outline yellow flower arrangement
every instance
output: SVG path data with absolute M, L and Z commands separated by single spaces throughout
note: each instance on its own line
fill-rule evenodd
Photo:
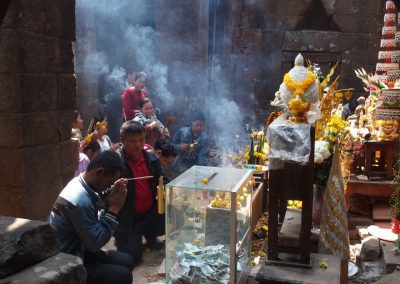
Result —
M 295 96 L 299 96 L 303 97 L 307 89 L 308 90 L 315 82 L 316 78 L 314 73 L 310 71 L 308 71 L 308 75 L 303 81 L 299 82 L 294 81 L 291 77 L 289 73 L 286 73 L 283 80 L 286 86 Z
M 310 104 L 307 102 L 303 102 L 301 98 L 298 96 L 295 97 L 297 98 L 293 98 L 289 101 L 288 105 L 289 109 L 290 112 L 295 113 L 305 112 L 309 110 Z

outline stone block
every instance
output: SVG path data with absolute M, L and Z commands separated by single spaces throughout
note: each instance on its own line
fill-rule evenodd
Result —
M 265 30 L 268 31 L 284 31 L 299 30 L 304 28 L 306 24 L 306 18 L 303 16 L 286 16 L 273 15 L 265 17 Z
M 395 243 L 381 240 L 380 243 L 381 243 L 383 256 L 385 263 L 385 273 L 391 273 L 395 270 L 397 266 L 400 266 L 400 254 L 396 251 L 396 247 Z M 392 282 L 395 283 L 397 282 Z
M 349 229 L 357 228 L 355 227 L 357 226 L 369 226 L 374 224 L 374 222 L 371 218 L 359 216 L 353 215 L 349 215 L 348 218 L 348 225 Z M 344 86 L 343 88 L 345 88 Z
M 373 283 L 375 284 L 391 284 L 398 283 L 398 282 L 400 278 L 400 271 L 393 271 L 395 272 L 385 275 L 384 275 L 377 281 Z
M 21 125 L 23 129 L 23 145 L 28 147 L 52 143 L 56 143 L 59 141 L 59 137 L 57 125 L 57 112 L 55 111 L 44 112 L 30 113 L 21 114 L 22 118 L 22 122 Z
M 354 51 L 346 51 L 342 53 L 342 65 L 347 64 L 356 68 L 367 65 L 376 63 L 377 59 L 377 53 L 369 50 L 356 50 Z M 355 72 L 352 69 L 351 72 Z
M 297 16 L 301 15 L 303 16 L 307 14 L 312 5 L 314 1 L 312 0 L 283 0 L 279 1 L 271 0 L 264 1 L 259 1 L 261 6 L 259 8 L 263 13 L 263 14 L 268 16 L 272 15 Z
M 72 140 L 68 140 L 60 143 L 61 176 L 62 176 L 63 186 L 65 186 L 74 176 L 75 171 L 78 167 L 79 159 L 79 145 Z
M 21 208 L 22 200 L 23 202 L 23 197 L 24 187 L 8 186 L 4 186 L 0 185 L 0 215 L 3 215 L 19 217 L 22 216 Z
M 24 112 L 38 112 L 52 110 L 57 110 L 57 84 L 55 75 L 47 74 L 49 75 L 25 74 L 0 74 L 0 88 L 2 95 L 2 103 L 0 107 L 0 111 L 17 113 Z
M 331 26 L 337 27 L 341 32 L 364 33 L 380 33 L 382 26 L 382 17 L 368 17 L 364 15 L 358 15 L 350 14 L 348 15 L 333 15 L 331 22 Z
M 374 204 L 373 209 L 373 219 L 376 220 L 390 220 L 392 219 L 391 214 L 391 209 L 390 205 L 386 202 L 378 202 Z
M 40 34 L 44 34 L 57 37 L 71 40 L 75 40 L 75 1 L 63 0 L 56 1 L 52 0 L 41 0 L 39 6 L 37 1 L 23 0 L 13 0 L 11 3 L 4 20 L 3 28 L 10 29 L 18 29 Z
M 24 186 L 23 171 L 23 161 L 21 155 L 21 151 L 16 148 L 7 148 L 3 147 L 5 148 L 0 148 L 0 170 L 1 168 L 0 175 L 0 186 Z
M 59 252 L 59 245 L 56 231 L 47 223 L 25 219 L 8 217 L 2 216 L 0 220 L 0 278 L 3 278 L 12 274 L 31 265 L 54 255 Z
M 17 33 L 13 30 L 7 30 L 2 28 L 0 31 L 0 62 L 2 63 L 0 66 L 0 73 L 24 72 L 21 65 L 21 61 L 20 56 L 18 52 L 18 38 Z
M 82 284 L 86 283 L 86 271 L 81 259 L 75 256 L 63 253 L 59 253 L 47 259 L 21 271 L 4 279 L 0 280 L 0 284 L 21 284 L 25 283 L 46 284 L 71 283 L 76 284 Z
M 346 14 L 365 15 L 379 15 L 382 11 L 381 9 L 382 7 L 380 3 L 384 1 L 368 0 L 351 0 L 353 1 L 345 0 L 321 0 L 322 3 L 328 15 Z M 370 18 L 365 18 L 366 23 Z
M 5 112 L 20 112 L 22 103 L 20 96 L 20 87 L 22 83 L 21 80 L 22 76 L 19 74 L 0 74 L 0 89 L 1 97 L 0 112 L 4 113 Z M 1 53 L 0 56 L 1 59 Z
M 380 255 L 381 251 L 379 239 L 375 237 L 371 236 L 369 236 L 362 241 L 362 245 L 361 252 L 360 256 L 362 261 L 374 261 L 378 259 Z
M 285 32 L 283 48 L 284 51 L 292 51 L 315 52 L 327 52 L 340 53 L 347 50 L 366 50 L 368 47 L 368 34 L 345 33 L 326 31 L 312 31 L 304 30 L 302 31 L 289 31 Z
M 59 73 L 74 74 L 74 67 L 72 45 L 70 41 L 21 31 L 17 30 L 10 30 L 2 29 L 0 33 L 0 62 L 3 62 L 0 66 L 0 72 L 9 73 L 19 72 L 30 73 Z
M 21 90 L 19 96 L 22 101 L 22 112 L 36 112 L 53 111 L 57 110 L 57 80 L 56 75 L 49 74 L 44 75 L 30 74 L 23 74 L 21 82 Z
M 65 141 L 70 139 L 71 138 L 71 134 L 72 124 L 75 113 L 76 112 L 72 109 L 68 110 L 60 110 L 57 114 L 57 130 L 59 137 L 59 141 Z
M 67 110 L 76 109 L 76 80 L 75 75 L 67 74 L 58 74 L 57 76 L 58 88 L 58 110 Z
M 23 134 L 23 127 L 22 129 L 23 118 L 21 114 L 13 113 L 9 113 L 5 114 L 0 114 L 0 147 L 17 147 L 22 145 L 24 137 Z
M 51 143 L 55 143 L 59 141 L 57 130 L 57 112 L 38 112 L 34 113 L 12 113 L 0 114 L 0 125 L 2 126 L 0 129 L 0 147 L 16 147 L 33 146 Z

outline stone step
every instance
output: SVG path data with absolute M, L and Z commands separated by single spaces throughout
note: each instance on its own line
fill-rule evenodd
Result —
M 373 205 L 373 209 L 372 214 L 374 220 L 379 220 L 377 221 L 384 220 L 391 220 L 391 216 L 390 209 L 391 211 L 390 205 L 386 202 L 378 202 Z
M 285 247 L 299 247 L 299 242 L 301 226 L 301 209 L 287 209 L 282 227 L 279 234 L 279 245 Z M 319 230 L 311 230 L 311 252 L 316 252 L 318 247 L 319 237 Z
M 400 253 L 397 249 L 396 251 L 396 247 L 395 243 L 381 240 L 380 243 L 381 243 L 382 251 L 386 267 L 386 273 L 391 273 L 395 270 L 397 266 L 400 266 Z
M 59 245 L 56 231 L 48 224 L 49 223 L 18 218 L 0 216 L 0 278 L 3 278 L 16 272 L 54 255 L 59 252 Z
M 63 253 L 59 253 L 38 263 L 14 274 L 4 279 L 0 279 L 0 284 L 17 284 L 36 283 L 34 284 L 67 283 L 82 284 L 86 283 L 86 271 L 81 259 L 75 256 Z
M 311 259 L 311 269 L 304 269 L 291 267 L 268 265 L 260 262 L 261 266 L 256 275 L 256 280 L 260 283 L 298 283 L 296 284 L 305 283 L 313 283 L 336 284 L 340 284 L 341 264 L 340 258 L 332 255 L 314 254 L 312 253 L 310 257 Z M 323 261 L 328 263 L 328 268 L 323 271 L 320 267 L 320 262 Z

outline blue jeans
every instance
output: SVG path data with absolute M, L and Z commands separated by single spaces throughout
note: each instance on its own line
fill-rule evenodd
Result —
M 106 251 L 100 250 L 96 252 L 91 252 L 85 251 L 84 263 L 87 273 L 87 279 L 86 283 L 91 284 L 107 284 L 111 283 L 116 284 L 131 284 L 133 281 L 132 271 L 133 269 L 133 261 L 130 255 L 122 252 L 116 251 Z

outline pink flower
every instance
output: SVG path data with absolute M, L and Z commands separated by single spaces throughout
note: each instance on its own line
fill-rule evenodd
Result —
M 342 143 L 344 150 L 349 151 L 351 151 L 353 148 L 353 146 L 351 142 L 346 140 L 347 141 L 345 141 Z

